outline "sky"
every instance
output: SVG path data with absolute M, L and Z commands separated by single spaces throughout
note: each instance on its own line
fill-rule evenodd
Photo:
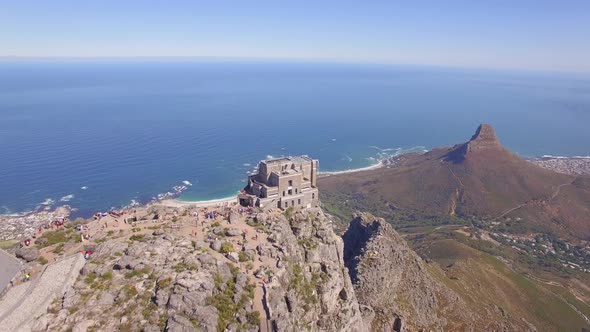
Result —
M 276 1 L 239 0 L 193 1 L 120 0 L 82 1 L 0 0 L 0 57 L 206 57 L 280 59 L 338 62 L 406 64 L 590 72 L 590 1 L 564 0 L 547 1 L 543 0 L 435 1 L 320 0 Z

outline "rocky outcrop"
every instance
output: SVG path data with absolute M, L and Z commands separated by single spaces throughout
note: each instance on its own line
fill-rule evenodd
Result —
M 468 142 L 454 146 L 445 156 L 445 160 L 457 163 L 461 163 L 471 155 L 476 155 L 480 153 L 487 153 L 491 151 L 501 151 L 505 153 L 509 152 L 503 148 L 496 136 L 494 128 L 488 124 L 481 124 L 477 129 L 475 133 Z
M 189 240 L 166 234 L 162 235 L 148 235 L 128 243 L 113 241 L 98 245 L 91 259 L 82 270 L 77 282 L 60 298 L 52 304 L 47 313 L 39 319 L 36 330 L 63 331 L 70 329 L 84 331 L 89 328 L 105 331 L 125 330 L 138 331 L 216 331 L 221 327 L 226 331 L 258 331 L 258 317 L 253 312 L 253 282 L 235 266 L 214 257 L 204 248 L 198 248 Z
M 269 245 L 259 248 L 267 256 L 276 259 L 279 269 L 270 279 L 265 288 L 266 308 L 270 325 L 277 331 L 299 331 L 303 330 L 320 331 L 369 331 L 363 320 L 357 300 L 343 260 L 343 240 L 333 232 L 331 224 L 320 209 L 308 209 L 289 215 L 274 217 L 261 215 L 256 218 L 270 230 Z
M 30 262 L 35 260 L 39 258 L 40 254 L 38 249 L 34 247 L 29 248 L 25 247 L 22 247 L 15 250 L 15 256 L 24 260 L 27 262 Z
M 450 307 L 464 306 L 462 302 L 454 292 L 431 278 L 422 259 L 409 247 L 401 236 L 386 222 L 367 213 L 357 213 L 344 236 L 344 260 L 349 269 L 359 303 L 365 307 L 365 313 L 375 316 L 372 322 L 372 331 L 402 331 L 443 330 L 447 323 L 442 313 Z
M 494 128 L 488 124 L 481 124 L 477 129 L 475 133 L 467 144 L 470 146 L 468 150 L 473 151 L 493 148 L 497 148 L 502 147 L 496 136 Z

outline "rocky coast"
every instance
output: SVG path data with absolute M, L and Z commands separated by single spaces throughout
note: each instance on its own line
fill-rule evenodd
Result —
M 0 215 L 0 241 L 8 241 L 13 240 L 17 241 L 29 238 L 35 234 L 39 227 L 44 227 L 55 221 L 67 219 L 70 216 L 71 208 L 67 206 L 62 206 L 52 210 L 45 210 L 27 213 L 22 215 Z

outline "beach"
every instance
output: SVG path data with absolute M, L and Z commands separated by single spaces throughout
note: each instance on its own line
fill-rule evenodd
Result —
M 217 207 L 237 204 L 237 193 L 236 195 L 218 199 L 198 201 L 186 201 L 178 199 L 179 198 L 173 199 L 166 199 L 158 203 L 164 206 L 173 207 L 195 207 L 199 208 L 208 207 Z

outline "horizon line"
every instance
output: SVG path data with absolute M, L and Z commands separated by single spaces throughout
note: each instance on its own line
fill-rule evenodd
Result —
M 286 57 L 268 57 L 246 56 L 211 56 L 189 55 L 99 55 L 95 56 L 89 55 L 56 55 L 42 56 L 20 55 L 0 55 L 0 61 L 11 60 L 184 60 L 245 61 L 291 62 L 294 63 L 309 63 L 363 65 L 388 66 L 402 66 L 425 67 L 474 70 L 507 71 L 530 72 L 544 73 L 583 74 L 590 74 L 590 69 L 561 69 L 542 67 L 491 66 L 470 64 L 464 65 L 428 63 L 394 62 L 381 61 L 360 60 L 329 58 Z

